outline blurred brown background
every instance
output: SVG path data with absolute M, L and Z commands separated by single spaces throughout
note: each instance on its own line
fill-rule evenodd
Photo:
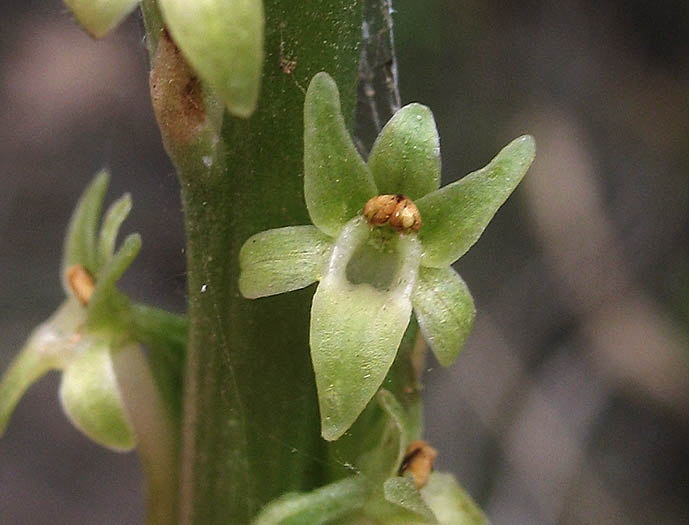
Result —
M 526 131 L 536 136 L 538 157 L 528 176 L 473 249 L 455 265 L 472 289 L 478 309 L 476 328 L 458 364 L 446 371 L 429 359 L 426 377 L 427 437 L 440 451 L 437 468 L 454 472 L 497 524 L 673 524 L 689 522 L 689 31 L 689 4 L 685 0 L 563 1 L 398 0 L 395 18 L 402 102 L 422 101 L 433 109 L 440 130 L 445 184 L 483 165 L 512 138 Z M 108 165 L 113 175 L 108 201 L 130 190 L 136 203 L 124 231 L 141 231 L 145 247 L 122 284 L 131 296 L 179 311 L 184 310 L 184 246 L 178 184 L 161 147 L 147 95 L 147 59 L 138 14 L 108 38 L 96 44 L 78 30 L 58 0 L 5 0 L 0 26 L 0 264 L 0 367 L 3 371 L 32 328 L 52 312 L 63 296 L 57 276 L 63 232 L 76 198 L 96 170 Z M 0 446 L 0 523 L 142 523 L 141 477 L 135 455 L 112 454 L 91 444 L 69 425 L 56 402 L 57 376 L 53 374 L 34 387 L 20 405 Z

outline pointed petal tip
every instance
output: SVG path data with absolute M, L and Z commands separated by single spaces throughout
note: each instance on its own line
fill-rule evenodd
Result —
M 93 185 L 97 185 L 108 182 L 110 177 L 110 173 L 108 169 L 104 167 L 98 171 L 94 177 Z
M 100 39 L 107 35 L 117 27 L 136 7 L 140 0 L 117 0 L 99 1 L 95 2 L 87 0 L 64 0 L 65 5 L 73 14 L 77 22 L 88 35 L 95 39 Z
M 525 159 L 529 159 L 529 163 L 532 162 L 535 156 L 536 148 L 536 144 L 533 135 L 525 134 L 513 140 L 507 147 L 515 147 L 521 149 L 524 155 Z
M 325 86 L 329 88 L 337 88 L 336 84 L 333 78 L 325 71 L 322 71 L 315 74 L 312 79 L 309 85 L 309 88 L 314 87 L 314 89 L 320 85 Z
M 237 101 L 233 99 L 224 98 L 223 101 L 229 113 L 230 113 L 236 117 L 247 119 L 251 117 L 257 108 L 258 104 L 258 91 L 256 91 L 255 96 L 251 101 L 246 101 L 246 103 L 237 103 Z
M 432 116 L 432 110 L 427 106 L 418 102 L 412 102 L 402 107 L 398 112 L 408 112 L 417 113 L 424 116 Z
M 440 269 L 455 262 L 477 241 L 493 217 L 522 180 L 535 157 L 535 141 L 531 135 L 523 135 L 511 141 L 484 167 L 419 199 L 416 203 L 423 220 L 423 226 L 419 234 L 425 250 L 421 265 Z
M 329 441 L 335 441 L 341 437 L 345 432 L 346 428 L 339 427 L 327 425 L 323 421 L 322 424 L 321 435 L 324 440 Z

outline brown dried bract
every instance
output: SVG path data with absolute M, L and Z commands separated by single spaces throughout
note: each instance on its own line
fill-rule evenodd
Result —
M 83 266 L 78 264 L 69 267 L 66 271 L 66 279 L 76 298 L 79 300 L 82 305 L 86 306 L 90 300 L 95 288 L 95 280 L 89 271 Z
M 201 83 L 171 38 L 167 31 L 162 32 L 153 60 L 150 78 L 150 87 L 153 109 L 164 140 L 171 145 L 184 145 L 193 142 L 200 134 L 206 119 Z
M 388 224 L 396 230 L 405 232 L 412 231 L 419 231 L 422 224 L 421 217 L 417 207 L 412 200 L 403 195 L 397 194 L 391 195 L 379 195 L 370 199 L 366 204 L 364 208 L 364 215 L 371 225 L 378 226 Z
M 417 440 L 411 442 L 407 448 L 405 456 L 401 464 L 398 474 L 401 476 L 408 472 L 413 475 L 417 489 L 420 489 L 426 485 L 432 472 L 433 462 L 437 455 L 437 451 L 429 445 L 426 441 L 421 440 Z

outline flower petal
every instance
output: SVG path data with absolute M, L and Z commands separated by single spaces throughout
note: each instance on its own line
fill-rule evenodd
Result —
M 438 189 L 440 185 L 441 166 L 439 137 L 433 115 L 429 108 L 417 103 L 412 103 L 398 110 L 384 127 L 373 145 L 368 162 L 380 194 L 402 194 L 414 200 Z
M 386 480 L 383 486 L 385 500 L 394 505 L 400 507 L 414 515 L 414 523 L 422 524 L 437 524 L 438 522 L 433 512 L 425 503 L 416 487 L 414 480 L 410 475 L 403 477 L 393 477 Z
M 172 37 L 184 56 L 201 78 L 213 88 L 232 114 L 246 118 L 254 112 L 258 100 L 263 62 L 264 13 L 262 0 L 158 0 L 158 4 Z
M 327 271 L 314 296 L 311 315 L 310 344 L 320 406 L 322 435 L 327 440 L 336 440 L 351 426 L 380 386 L 394 359 L 411 314 L 411 294 L 418 270 L 420 248 L 415 238 L 408 237 L 400 248 L 403 262 L 395 277 L 395 281 L 389 289 L 379 289 L 367 283 L 353 284 L 347 279 L 346 271 L 348 263 L 358 248 L 368 239 L 369 227 L 363 218 L 359 217 L 348 223 L 336 241 Z
M 119 229 L 131 210 L 132 206 L 132 200 L 130 194 L 125 194 L 119 199 L 111 204 L 107 211 L 99 234 L 98 245 L 98 269 L 107 264 L 112 259 Z
M 355 148 L 341 112 L 339 93 L 335 82 L 327 73 L 321 72 L 314 76 L 307 91 L 304 108 L 304 188 L 306 204 L 313 224 L 326 234 L 335 237 L 346 223 L 362 210 L 367 200 L 377 194 L 375 183 L 369 169 Z
M 421 491 L 422 497 L 426 503 L 432 510 L 440 523 L 450 525 L 485 525 L 490 522 L 473 500 L 459 484 L 451 474 L 435 472 L 431 474 L 428 484 Z
M 73 13 L 82 27 L 95 38 L 100 38 L 104 36 L 117 26 L 127 15 L 135 9 L 140 0 L 64 0 L 65 4 Z
M 63 372 L 59 395 L 64 411 L 74 425 L 92 440 L 104 446 L 117 451 L 129 451 L 135 446 L 135 436 L 129 417 L 126 411 L 114 369 L 109 345 L 103 342 L 85 341 L 83 352 L 72 361 Z
M 96 285 L 88 305 L 88 322 L 90 327 L 94 328 L 101 323 L 107 326 L 112 324 L 112 319 L 118 311 L 117 301 L 127 300 L 115 293 L 115 285 L 122 275 L 131 264 L 141 248 L 141 236 L 137 233 L 128 235 L 109 263 L 104 266 L 97 276 Z
M 475 243 L 499 208 L 506 200 L 524 176 L 534 158 L 535 146 L 532 136 L 522 136 L 509 144 L 485 167 L 416 201 L 423 223 L 418 235 L 424 246 L 422 265 L 431 267 L 442 268 L 457 260 Z
M 29 347 L 25 347 L 14 359 L 3 375 L 0 385 L 0 436 L 2 435 L 17 404 L 28 388 L 52 368 L 50 361 L 46 359 L 38 352 Z
M 464 281 L 451 267 L 440 269 L 422 267 L 419 272 L 419 277 L 412 298 L 413 308 L 420 327 L 426 340 L 437 359 L 442 366 L 449 366 L 455 361 L 472 329 L 475 316 L 475 309 L 472 297 Z
M 250 299 L 278 294 L 303 288 L 320 279 L 332 251 L 332 240 L 315 227 L 310 226 L 296 226 L 274 229 L 256 234 L 247 240 L 240 251 L 240 268 L 239 289 L 243 296 Z
M 114 286 L 138 254 L 142 244 L 141 236 L 137 232 L 127 236 L 109 263 L 104 267 L 98 275 L 94 296 L 98 293 L 99 289 Z
M 64 244 L 62 267 L 63 286 L 67 294 L 71 293 L 71 289 L 65 279 L 66 271 L 70 266 L 78 264 L 84 266 L 93 274 L 97 272 L 98 260 L 96 246 L 97 227 L 100 216 L 103 199 L 108 185 L 109 175 L 106 171 L 101 171 L 94 178 L 83 192 L 71 217 Z
M 251 525 L 300 524 L 325 524 L 344 516 L 352 511 L 362 507 L 365 503 L 368 489 L 367 482 L 364 476 L 358 475 L 340 480 L 307 493 L 289 493 L 275 500 L 266 506 L 253 521 Z
M 60 368 L 71 358 L 76 342 L 75 334 L 80 330 L 85 320 L 85 311 L 76 299 L 68 299 L 61 306 L 50 318 L 35 329 L 20 352 L 14 359 L 0 381 L 0 436 L 4 432 L 10 417 L 19 400 L 28 388 L 50 370 Z

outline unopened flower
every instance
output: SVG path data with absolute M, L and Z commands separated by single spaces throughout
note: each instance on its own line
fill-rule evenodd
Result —
M 157 0 L 166 27 L 183 55 L 201 79 L 211 87 L 232 114 L 242 117 L 249 117 L 255 110 L 259 94 L 263 62 L 264 32 L 264 15 L 263 0 Z

